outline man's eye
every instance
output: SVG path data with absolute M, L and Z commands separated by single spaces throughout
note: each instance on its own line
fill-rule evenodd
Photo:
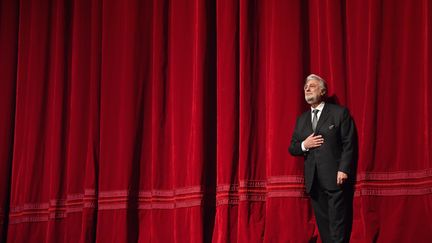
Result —
M 311 85 L 307 86 L 308 85 L 304 86 L 304 90 L 307 90 L 305 89 L 311 88 L 312 89 L 316 87 L 316 85 Z

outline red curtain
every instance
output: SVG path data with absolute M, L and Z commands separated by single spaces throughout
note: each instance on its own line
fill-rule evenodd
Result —
M 307 109 L 303 97 L 303 81 L 307 74 L 316 73 L 328 81 L 331 99 L 350 109 L 358 131 L 358 157 L 351 242 L 428 242 L 432 228 L 432 3 L 427 0 L 358 0 L 346 1 L 324 0 L 238 0 L 126 0 L 42 0 L 2 0 L 0 4 L 0 198 L 0 238 L 5 242 L 312 242 L 319 238 L 308 197 L 303 193 L 303 159 L 291 157 L 287 150 L 297 116 Z

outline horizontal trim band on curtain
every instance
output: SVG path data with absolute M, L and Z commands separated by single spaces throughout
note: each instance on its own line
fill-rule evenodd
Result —
M 267 198 L 276 197 L 306 197 L 304 186 L 304 180 L 303 176 L 297 175 L 289 175 L 285 176 L 274 176 L 270 177 L 266 180 L 246 180 L 242 181 L 238 184 L 226 184 L 218 185 L 216 191 L 216 206 L 227 204 L 237 204 L 242 201 L 250 201 L 254 202 L 259 201 L 264 202 Z
M 430 169 L 411 171 L 407 171 L 387 172 L 383 173 L 377 172 L 369 172 L 361 173 L 357 174 L 357 181 L 374 180 L 388 180 L 409 179 L 417 179 L 429 177 L 432 177 L 432 168 Z
M 202 205 L 203 197 L 206 192 L 203 186 L 193 186 L 168 190 L 150 190 L 134 192 L 129 190 L 101 191 L 97 196 L 94 190 L 88 189 L 80 194 L 70 194 L 62 199 L 54 199 L 44 203 L 26 203 L 18 205 L 11 205 L 9 215 L 9 223 L 14 224 L 28 222 L 38 222 L 66 218 L 68 214 L 82 212 L 86 209 L 91 210 L 109 210 L 126 209 L 132 207 L 139 210 L 160 209 L 173 209 L 198 206 Z M 236 184 L 219 184 L 216 189 L 216 206 L 227 205 L 235 205 L 241 202 L 264 202 L 271 198 L 298 197 L 306 197 L 304 189 L 304 177 L 299 175 L 270 176 L 267 180 L 243 180 Z M 358 173 L 355 187 L 355 196 L 404 196 L 432 194 L 432 169 L 414 171 L 379 173 Z M 207 192 L 213 192 L 210 187 Z M 5 213 L 2 208 L 0 214 Z

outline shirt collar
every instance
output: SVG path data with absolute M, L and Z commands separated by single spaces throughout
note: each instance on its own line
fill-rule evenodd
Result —
M 315 110 L 319 110 L 321 112 L 323 110 L 325 103 L 323 100 L 316 108 L 312 108 L 311 106 L 311 111 Z

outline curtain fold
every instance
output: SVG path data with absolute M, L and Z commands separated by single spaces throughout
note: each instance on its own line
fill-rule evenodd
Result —
M 303 159 L 290 156 L 287 150 L 297 117 L 308 108 L 303 96 L 303 80 L 310 72 L 322 76 L 329 84 L 329 101 L 348 107 L 356 125 L 358 145 L 354 191 L 351 242 L 428 242 L 432 212 L 432 120 L 431 35 L 432 6 L 428 0 L 333 1 L 231 0 L 123 0 L 42 0 L 0 1 L 0 169 L 0 242 L 320 242 L 310 201 L 304 191 Z

